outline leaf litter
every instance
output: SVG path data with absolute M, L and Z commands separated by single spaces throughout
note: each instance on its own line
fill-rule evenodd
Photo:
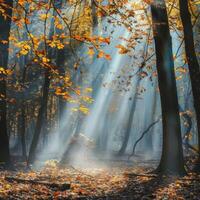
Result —
M 135 166 L 127 166 L 122 164 L 118 166 L 85 168 L 85 169 L 68 166 L 64 168 L 59 167 L 53 162 L 49 162 L 40 170 L 36 171 L 32 170 L 26 171 L 20 170 L 16 172 L 14 171 L 10 171 L 0 170 L 0 199 L 24 199 L 22 200 L 31 199 L 111 199 L 116 200 L 127 199 L 156 199 L 160 200 L 167 199 L 193 199 L 200 200 L 200 175 L 190 173 L 186 176 L 182 178 L 176 177 L 164 177 L 162 178 L 145 174 L 147 171 L 152 170 L 151 166 L 147 167 Z M 19 179 L 38 181 L 44 181 L 50 183 L 70 183 L 70 189 L 64 190 L 57 189 L 41 184 L 23 183 L 16 181 L 11 182 L 6 180 L 6 177 L 15 177 Z

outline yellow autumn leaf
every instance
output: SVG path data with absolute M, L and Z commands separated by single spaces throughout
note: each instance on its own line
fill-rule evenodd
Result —
M 93 91 L 93 89 L 91 88 L 87 88 L 86 87 L 85 92 L 89 93 Z
M 44 57 L 43 56 L 42 60 L 44 63 L 48 63 L 50 60 L 48 58 Z
M 88 103 L 92 103 L 94 101 L 91 97 L 85 96 L 84 97 L 83 95 L 82 100 Z
M 85 114 L 89 114 L 89 109 L 83 105 L 80 105 L 79 110 Z
M 89 47 L 89 49 L 87 53 L 89 56 L 93 56 L 95 53 L 94 48 L 93 47 Z

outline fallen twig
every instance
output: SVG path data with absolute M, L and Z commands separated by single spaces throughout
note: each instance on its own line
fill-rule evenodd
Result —
M 132 177 L 130 176 L 134 176 L 145 177 L 156 178 L 159 176 L 155 174 L 142 174 L 130 173 L 126 173 L 123 175 L 127 176 Z
M 182 181 L 200 181 L 200 178 L 181 178 L 183 179 L 179 179 Z
M 34 180 L 24 179 L 13 177 L 5 177 L 5 180 L 9 182 L 16 182 L 26 184 L 33 184 L 38 185 L 36 184 L 42 185 L 53 188 L 54 189 L 62 191 L 70 189 L 70 185 L 71 187 L 70 183 L 52 183 L 45 181 Z

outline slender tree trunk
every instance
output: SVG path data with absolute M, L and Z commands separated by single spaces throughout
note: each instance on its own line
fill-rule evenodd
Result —
M 189 11 L 188 2 L 188 0 L 179 0 L 180 10 L 180 14 L 183 27 L 185 45 L 185 49 L 187 61 L 188 62 L 189 72 L 191 80 L 192 89 L 194 100 L 194 106 L 196 114 L 197 125 L 198 135 L 199 157 L 196 168 L 199 172 L 200 170 L 200 70 L 199 65 L 195 51 L 194 41 L 193 32 L 193 28 L 191 19 L 191 15 Z
M 26 142 L 25 136 L 26 130 L 26 115 L 25 111 L 26 105 L 24 98 L 25 97 L 23 97 L 21 109 L 21 124 L 20 128 L 21 136 L 22 154 L 22 156 L 25 161 L 27 161 L 27 157 Z M 25 83 L 26 77 L 26 58 L 25 56 L 22 62 L 22 66 L 24 66 L 22 80 L 22 85 L 26 84 Z
M 122 145 L 118 153 L 119 155 L 123 155 L 125 153 L 128 143 L 132 130 L 131 128 L 132 126 L 135 110 L 136 104 L 137 99 L 136 101 L 137 92 L 135 92 L 134 96 L 132 102 L 133 100 L 130 112 L 128 118 L 128 120 L 125 133 Z M 137 77 L 136 85 L 135 85 L 137 89 L 137 85 L 138 86 L 140 81 L 139 77 Z
M 2 162 L 6 164 L 6 165 L 10 165 L 10 160 L 9 145 L 9 141 L 7 133 L 7 113 L 6 94 L 6 82 L 5 78 L 0 78 L 0 94 L 4 96 L 3 97 L 0 101 L 0 162 Z M 7 8 L 6 9 L 6 13 L 9 17 L 8 16 L 5 20 L 4 16 L 0 15 L 0 40 L 4 40 L 9 41 L 10 30 L 11 26 L 11 19 L 12 13 L 13 1 L 11 0 L 9 1 L 5 1 L 4 4 L 9 7 Z M 4 68 L 5 69 L 7 69 L 8 59 L 8 53 L 9 43 L 5 44 L 0 43 L 0 66 Z
M 133 102 L 130 113 L 129 114 L 127 125 L 127 126 L 124 139 L 121 147 L 118 153 L 120 155 L 124 154 L 126 150 L 128 143 L 131 133 L 132 130 L 131 129 L 134 116 L 136 104 L 136 99 L 137 93 L 136 91 L 133 98 Z M 148 45 L 149 35 L 147 38 L 147 45 L 145 45 L 144 51 L 144 56 L 143 54 L 144 59 L 142 63 L 141 64 L 140 68 L 141 70 L 145 67 L 146 63 L 146 56 L 145 54 L 149 53 L 148 52 Z M 140 80 L 142 80 L 138 77 L 137 76 L 137 80 L 135 84 L 136 90 L 137 88 L 140 84 Z
M 146 125 L 150 123 L 149 118 L 150 120 L 155 122 L 158 116 L 156 116 L 156 111 L 157 97 L 157 93 L 156 91 L 157 85 L 155 85 L 154 88 L 153 92 L 152 90 L 153 96 L 154 97 L 150 100 L 153 102 L 153 106 L 152 104 L 151 109 L 149 109 L 149 105 L 146 104 L 145 107 L 144 112 L 146 109 L 146 113 L 145 111 L 144 116 L 148 116 L 144 122 L 145 126 L 144 128 L 146 128 Z M 144 143 L 143 142 L 144 149 L 147 153 L 151 153 L 153 150 L 153 132 L 155 132 L 154 129 L 155 126 L 151 126 L 153 127 L 149 130 L 149 134 L 145 134 Z M 156 122 L 155 125 L 157 124 Z M 150 110 L 150 114 L 149 112 Z
M 179 113 L 178 99 L 177 92 L 175 75 L 173 58 L 172 47 L 172 43 L 169 28 L 167 12 L 165 2 L 164 0 L 154 0 L 151 6 L 151 10 L 153 25 L 153 29 L 155 45 L 156 55 L 157 61 L 158 81 L 160 92 L 161 103 L 163 126 L 163 141 L 162 154 L 161 158 L 160 163 L 156 171 L 161 174 L 171 174 L 182 175 L 186 173 L 185 171 L 184 164 L 182 144 L 181 133 L 181 129 Z
M 56 66 L 58 67 L 60 75 L 63 76 L 65 75 L 64 65 L 65 57 L 65 50 L 63 49 L 59 50 L 57 50 L 56 55 L 57 53 L 56 62 Z M 61 124 L 63 117 L 64 111 L 66 104 L 62 98 L 63 97 L 59 97 L 59 121 L 58 119 L 59 123 L 59 132 L 63 131 L 61 129 Z
M 49 69 L 46 69 L 45 72 L 44 84 L 43 87 L 41 105 L 39 111 L 38 117 L 37 119 L 35 131 L 30 149 L 29 154 L 28 160 L 28 164 L 33 163 L 35 159 L 36 155 L 36 150 L 42 130 L 43 125 L 45 125 L 46 127 L 47 121 L 47 113 L 48 101 L 50 82 L 50 73 Z M 52 19 L 49 36 L 50 40 L 51 39 L 55 33 L 54 26 L 56 25 L 54 24 L 55 20 L 53 19 Z M 55 1 L 51 2 L 53 3 L 56 9 L 60 9 L 62 6 L 62 0 L 58 1 L 53 0 Z M 51 49 L 47 49 L 47 53 L 49 58 L 52 58 L 53 56 L 53 50 Z M 55 15 L 56 17 L 57 13 L 54 9 L 53 14 L 54 17 Z M 47 131 L 46 128 L 45 131 Z
M 93 30 L 98 24 L 98 19 L 97 12 L 97 8 L 95 4 L 91 1 L 91 5 L 92 15 L 93 26 Z
M 25 108 L 24 106 L 21 110 L 22 114 L 21 112 L 21 124 L 22 122 L 21 127 L 21 139 L 22 151 L 22 155 L 24 160 L 27 161 L 27 157 L 26 144 L 25 134 L 26 130 L 26 122 L 25 118 L 26 118 L 25 112 Z
M 103 121 L 104 125 L 102 131 L 102 135 L 101 140 L 102 138 L 101 143 L 101 150 L 107 151 L 108 144 L 109 134 L 109 128 L 110 122 L 109 124 L 110 120 L 109 122 L 110 117 L 110 113 L 108 112 L 107 112 L 104 117 L 104 121 L 105 119 L 104 123 Z
M 43 87 L 41 103 L 39 111 L 37 120 L 34 134 L 31 145 L 29 153 L 28 162 L 28 164 L 32 163 L 35 159 L 36 154 L 36 150 L 38 143 L 39 139 L 43 124 L 44 124 L 44 119 L 47 108 L 48 99 L 49 91 L 49 87 L 50 83 L 49 72 L 47 68 L 45 75 L 44 85 Z
M 65 75 L 65 71 L 64 66 L 66 57 L 65 56 L 65 48 L 61 49 L 57 49 L 56 52 L 56 65 L 58 68 L 60 75 L 63 76 Z M 64 107 L 65 109 L 66 103 L 62 98 L 63 97 L 59 97 L 59 103 L 58 107 L 59 111 L 58 122 L 59 120 L 59 132 L 63 131 L 61 129 L 61 122 L 63 117 L 64 111 Z M 57 1 L 57 5 L 55 1 L 54 4 L 55 5 L 57 9 L 61 9 L 62 7 L 62 0 L 58 0 L 60 1 Z M 55 30 L 56 34 L 60 35 L 63 32 L 58 29 Z
M 18 117 L 18 134 L 20 138 L 22 153 L 22 157 L 25 162 L 26 160 L 26 148 L 25 133 L 25 113 L 24 106 L 20 106 L 19 113 L 20 111 L 20 115 Z

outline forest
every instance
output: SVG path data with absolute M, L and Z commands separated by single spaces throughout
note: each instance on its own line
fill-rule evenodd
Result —
M 0 0 L 0 199 L 5 200 L 47 199 L 108 200 L 148 200 L 152 199 L 169 200 L 200 200 L 200 12 L 200 0 Z

